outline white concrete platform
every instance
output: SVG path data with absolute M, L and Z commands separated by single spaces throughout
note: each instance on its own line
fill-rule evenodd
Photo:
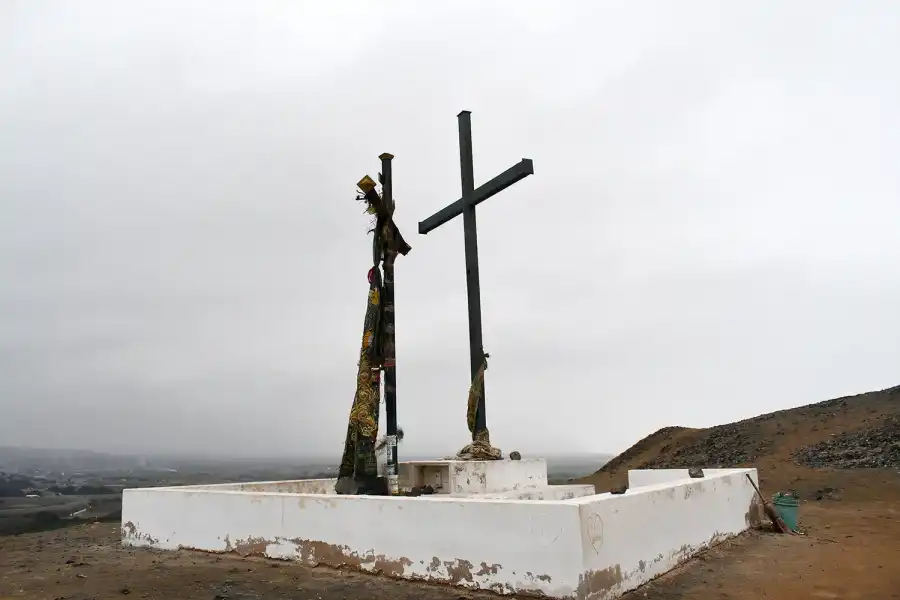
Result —
M 399 484 L 401 489 L 431 485 L 438 494 L 478 494 L 514 491 L 548 486 L 546 459 L 499 460 L 495 461 L 468 461 L 445 459 L 430 461 L 410 461 L 399 464 Z
M 360 570 L 404 579 L 440 582 L 466 588 L 584 600 L 611 600 L 667 571 L 703 548 L 739 533 L 758 523 L 762 513 L 747 475 L 757 481 L 756 469 L 708 469 L 702 479 L 689 479 L 687 470 L 629 471 L 630 489 L 623 495 L 593 494 L 592 486 L 547 486 L 543 461 L 496 461 L 496 465 L 472 465 L 454 472 L 456 461 L 430 461 L 403 465 L 409 482 L 447 466 L 440 493 L 416 497 L 344 496 L 333 494 L 334 479 L 132 489 L 124 490 L 122 516 L 123 543 L 130 546 L 227 552 Z

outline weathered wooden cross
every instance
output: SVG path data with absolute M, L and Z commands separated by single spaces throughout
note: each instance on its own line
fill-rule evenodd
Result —
M 531 159 L 523 159 L 515 165 L 476 189 L 474 185 L 474 174 L 470 111 L 462 111 L 458 116 L 462 197 L 423 221 L 419 222 L 419 234 L 426 234 L 462 213 L 463 221 L 468 304 L 471 376 L 473 380 L 485 359 L 483 347 L 477 236 L 475 206 L 533 173 L 533 163 Z M 484 392 L 479 399 L 476 415 L 475 432 L 486 429 L 485 396 Z

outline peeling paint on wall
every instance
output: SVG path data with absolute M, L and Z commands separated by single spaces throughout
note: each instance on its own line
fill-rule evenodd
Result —
M 123 522 L 121 529 L 123 538 L 139 542 L 145 542 L 149 545 L 155 545 L 159 544 L 159 539 L 140 532 L 136 525 L 132 521 Z
M 624 580 L 620 565 L 615 565 L 601 570 L 593 571 L 589 571 L 580 576 L 576 594 L 577 600 L 603 600 L 616 596 L 611 596 L 622 583 Z
M 269 489 L 289 489 L 295 482 L 256 482 L 243 485 L 243 491 L 221 488 L 147 488 L 124 491 L 122 537 L 125 545 L 166 549 L 182 548 L 297 561 L 310 566 L 322 565 L 363 571 L 400 579 L 425 581 L 508 594 L 522 594 L 582 600 L 611 600 L 687 560 L 696 553 L 761 522 L 761 507 L 746 475 L 756 478 L 755 469 L 707 471 L 704 480 L 677 479 L 629 489 L 624 495 L 603 494 L 555 500 L 509 499 L 505 494 L 519 498 L 537 495 L 535 490 L 507 491 L 493 498 L 405 497 L 366 497 L 287 492 L 273 493 Z M 371 527 L 347 527 L 346 523 L 372 523 Z M 635 474 L 636 478 L 652 479 L 660 474 Z

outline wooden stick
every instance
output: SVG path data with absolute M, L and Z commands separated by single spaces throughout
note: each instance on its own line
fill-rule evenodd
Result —
M 750 482 L 763 504 L 764 511 L 771 521 L 776 531 L 780 533 L 791 533 L 790 529 L 784 522 L 775 509 L 762 495 L 758 487 L 749 474 L 744 474 Z

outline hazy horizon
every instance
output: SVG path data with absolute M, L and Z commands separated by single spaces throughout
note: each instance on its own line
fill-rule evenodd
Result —
M 91 449 L 56 447 L 12 446 L 0 446 L 0 452 L 11 450 L 45 454 L 71 452 L 76 452 L 88 455 L 108 456 L 125 458 L 190 459 L 209 460 L 213 459 L 230 460 L 290 460 L 294 459 L 311 460 L 324 460 L 333 463 L 337 466 L 341 458 L 341 449 L 333 452 L 307 453 L 301 452 L 269 455 L 263 454 L 253 455 L 239 454 L 234 455 L 203 451 L 185 452 L 167 452 L 163 450 L 146 453 L 138 453 L 99 451 Z M 525 454 L 522 458 L 574 458 L 611 457 L 616 455 L 609 453 L 550 452 L 532 451 Z M 444 458 L 428 452 L 424 453 L 409 452 L 401 447 L 400 452 L 401 460 L 424 460 Z M 448 448 L 447 455 L 455 452 L 456 448 Z
M 900 5 L 888 2 L 641 3 L 458 2 L 453 4 L 202 0 L 85 0 L 75 3 L 9 0 L 0 5 L 0 131 L 0 445 L 51 445 L 119 453 L 183 452 L 246 456 L 341 453 L 353 394 L 371 255 L 369 220 L 355 201 L 355 184 L 363 174 L 377 175 L 380 152 L 394 153 L 396 220 L 413 250 L 397 262 L 398 411 L 407 455 L 448 454 L 467 442 L 468 337 L 461 219 L 420 237 L 416 223 L 460 196 L 456 113 L 472 110 L 476 186 L 525 157 L 533 159 L 535 174 L 478 206 L 478 225 L 485 348 L 492 358 L 487 376 L 487 418 L 493 443 L 504 451 L 616 454 L 664 425 L 704 427 L 804 404 L 897 385 L 900 360 L 899 173 L 893 163 L 900 147 L 900 76 L 890 57 L 900 55 Z

